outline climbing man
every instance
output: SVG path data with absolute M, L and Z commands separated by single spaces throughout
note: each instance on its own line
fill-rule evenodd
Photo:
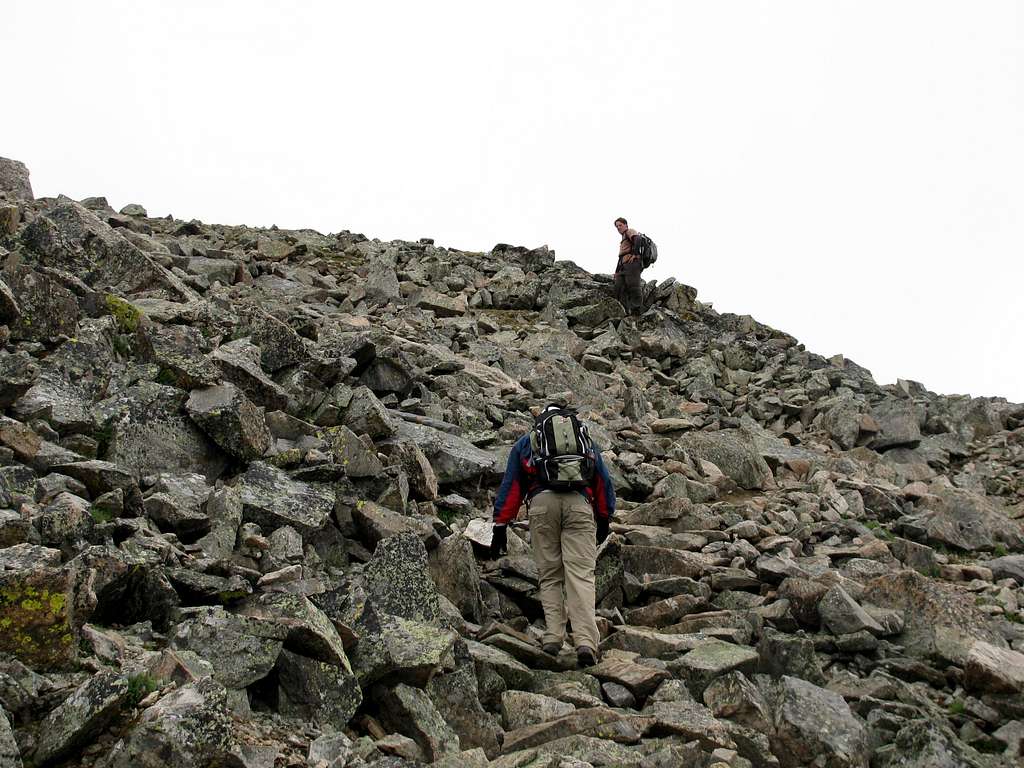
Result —
M 540 598 L 545 616 L 544 652 L 557 656 L 563 645 L 568 615 L 580 668 L 596 664 L 600 639 L 595 616 L 595 570 L 598 545 L 607 538 L 615 506 L 614 488 L 598 448 L 592 443 L 587 428 L 572 409 L 549 404 L 537 417 L 533 429 L 517 441 L 512 449 L 494 507 L 491 552 L 494 558 L 507 550 L 507 525 L 517 517 L 520 504 L 525 500 L 527 506 L 532 552 L 539 571 Z

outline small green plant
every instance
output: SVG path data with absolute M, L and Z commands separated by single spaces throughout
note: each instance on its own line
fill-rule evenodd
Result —
M 104 505 L 99 505 L 95 504 L 90 507 L 90 514 L 94 522 L 98 524 L 102 524 L 114 520 L 117 516 L 114 510 L 112 510 Z
M 450 526 L 457 516 L 456 512 L 450 509 L 440 508 L 437 511 L 438 518 L 443 521 L 446 525 Z
M 993 553 L 995 557 L 1003 557 L 1007 555 L 1007 548 L 1002 544 L 1000 543 L 995 545 L 993 549 Z
M 149 675 L 144 673 L 140 673 L 130 677 L 128 681 L 128 692 L 127 701 L 130 707 L 137 706 L 142 699 L 159 687 L 156 679 Z
M 966 709 L 965 703 L 960 699 L 956 699 L 950 703 L 948 709 L 950 715 L 961 715 L 965 713 Z
M 119 327 L 126 333 L 134 333 L 138 326 L 139 321 L 142 316 L 142 312 L 129 302 L 122 298 L 113 294 L 108 293 L 105 297 L 105 303 L 109 312 L 115 319 Z
M 1006 619 L 1012 623 L 1020 624 L 1024 624 L 1024 615 L 1018 612 L 1007 612 L 1005 615 Z

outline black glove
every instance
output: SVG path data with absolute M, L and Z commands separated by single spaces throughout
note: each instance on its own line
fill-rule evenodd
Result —
M 598 518 L 596 522 L 596 537 L 598 545 L 602 544 L 608 537 L 610 530 L 610 522 L 608 518 Z
M 497 558 L 502 554 L 507 552 L 507 526 L 503 524 L 499 525 L 493 525 L 492 529 L 491 558 Z

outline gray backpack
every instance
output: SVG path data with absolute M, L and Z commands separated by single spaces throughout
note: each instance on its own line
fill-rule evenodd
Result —
M 648 268 L 656 262 L 658 257 L 658 250 L 656 245 L 652 239 L 645 234 L 641 233 L 638 236 L 638 252 L 643 268 Z
M 533 466 L 537 469 L 542 486 L 557 491 L 581 490 L 591 486 L 594 474 L 593 445 L 586 427 L 579 419 L 574 410 L 565 408 L 552 409 L 548 408 L 538 416 L 530 436 Z

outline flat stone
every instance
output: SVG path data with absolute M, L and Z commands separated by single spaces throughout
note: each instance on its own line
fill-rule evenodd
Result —
M 238 485 L 243 508 L 244 520 L 257 523 L 269 532 L 282 525 L 289 525 L 304 535 L 311 534 L 321 529 L 333 512 L 335 503 L 334 494 L 328 490 L 302 482 L 292 480 L 282 471 L 264 462 L 252 462 Z
M 623 686 L 631 692 L 638 700 L 642 701 L 660 685 L 662 681 L 669 679 L 672 675 L 665 670 L 612 657 L 604 659 L 596 665 L 587 669 L 587 673 L 597 678 L 603 682 L 613 682 Z
M 554 720 L 573 712 L 576 708 L 572 705 L 546 695 L 522 691 L 510 690 L 504 692 L 501 697 L 501 712 L 505 730 L 513 730 Z
M 594 736 L 624 744 L 637 744 L 648 722 L 645 718 L 624 716 L 610 709 L 595 708 L 578 710 L 559 719 L 517 729 L 506 733 L 502 753 L 508 754 L 569 736 L 579 735 Z
M 964 684 L 969 689 L 989 693 L 1013 693 L 1024 692 L 1024 653 L 996 647 L 983 641 L 977 641 L 972 645 L 967 657 L 964 673 Z
M 755 649 L 712 639 L 710 639 L 689 652 L 680 659 L 669 664 L 669 669 L 677 676 L 685 681 L 695 697 L 699 697 L 709 682 L 718 677 L 734 671 L 752 674 L 757 670 L 758 654 Z
M 879 636 L 884 634 L 882 627 L 855 601 L 840 586 L 836 585 L 829 589 L 818 603 L 818 610 L 823 623 L 834 634 L 838 635 L 854 633 L 863 630 L 867 630 Z

